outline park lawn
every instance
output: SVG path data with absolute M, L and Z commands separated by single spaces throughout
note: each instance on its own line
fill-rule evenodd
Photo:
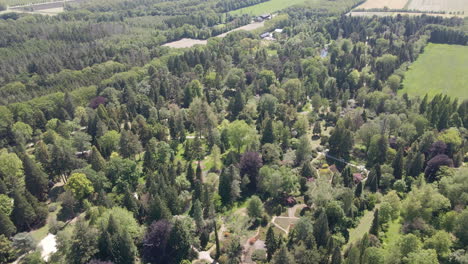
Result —
M 61 204 L 56 202 L 52 203 L 47 207 L 56 206 L 56 210 L 53 212 L 49 212 L 46 222 L 46 224 L 40 228 L 32 231 L 30 233 L 33 238 L 37 243 L 41 241 L 42 239 L 46 237 L 49 232 L 49 222 L 54 220 L 52 219 L 56 220 L 58 212 L 61 210 Z
M 344 247 L 343 249 L 347 249 L 349 246 L 357 241 L 362 238 L 365 233 L 368 233 L 371 226 L 374 218 L 374 210 L 377 209 L 381 206 L 378 203 L 372 211 L 366 211 L 360 220 L 360 221 L 357 227 L 349 230 L 349 238 L 348 242 Z
M 388 223 L 388 228 L 382 240 L 384 248 L 385 247 L 392 244 L 393 244 L 397 242 L 401 236 L 400 227 L 401 229 L 400 217 Z
M 454 98 L 461 100 L 468 99 L 468 46 L 440 44 L 429 43 L 425 48 L 423 53 L 419 55 L 418 59 L 411 65 L 405 75 L 403 83 L 403 89 L 399 91 L 400 95 L 406 93 L 411 96 L 417 96 L 424 97 L 426 93 L 430 98 L 436 94 L 441 93 L 446 94 Z

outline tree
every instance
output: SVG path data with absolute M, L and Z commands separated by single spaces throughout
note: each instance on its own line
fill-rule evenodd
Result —
M 464 246 L 468 245 L 468 209 L 464 209 L 457 218 L 456 222 L 455 223 L 454 233 L 462 245 Z
M 317 245 L 320 247 L 326 247 L 330 235 L 329 230 L 329 228 L 327 216 L 325 211 L 323 210 L 320 214 L 317 220 L 314 225 L 314 235 L 316 239 Z
M 10 237 L 16 233 L 16 228 L 12 221 L 10 220 L 9 216 L 2 211 L 0 209 L 0 235 L 3 235 L 7 237 Z
M 218 232 L 216 220 L 214 222 L 214 229 L 215 243 L 216 249 L 215 258 L 213 259 L 217 260 L 219 259 L 221 250 L 219 241 L 219 237 Z
M 299 104 L 302 100 L 305 93 L 304 89 L 303 89 L 301 81 L 298 79 L 288 79 L 282 86 L 282 88 L 286 91 L 286 95 L 288 100 L 292 105 Z
M 342 260 L 341 251 L 339 247 L 335 247 L 335 249 L 334 249 L 331 261 L 331 264 L 341 264 L 342 262 Z
M 37 216 L 33 208 L 23 195 L 18 190 L 13 193 L 14 203 L 14 207 L 12 213 L 12 218 L 14 223 L 18 230 L 24 230 L 29 229 L 34 222 Z
M 312 167 L 311 162 L 304 162 L 302 167 L 301 170 L 301 176 L 306 178 L 308 179 L 313 178 L 317 178 L 317 174 L 316 169 Z
M 165 200 L 160 199 L 159 196 L 155 196 L 151 202 L 150 204 L 148 216 L 148 220 L 152 221 L 156 221 L 164 219 L 170 219 L 172 216 L 171 212 L 167 206 Z
M 84 132 L 79 131 L 75 131 L 73 135 L 73 143 L 72 145 L 79 151 L 84 151 L 89 150 L 90 146 L 91 148 L 91 143 L 92 137 L 88 134 Z
M 308 136 L 307 135 L 303 135 L 299 140 L 298 146 L 296 152 L 296 164 L 301 164 L 304 162 L 309 161 L 312 157 L 312 147 L 311 142 Z
M 118 150 L 119 148 L 119 144 L 121 135 L 116 131 L 115 130 L 111 130 L 109 131 L 108 131 L 102 136 L 98 139 L 98 142 L 102 155 L 107 158 L 110 157 L 111 153 Z
M 138 185 L 138 180 L 140 176 L 141 172 L 137 166 L 137 164 L 135 161 L 127 159 L 123 159 L 119 157 L 114 157 L 107 163 L 106 170 L 106 175 L 117 188 L 118 192 L 123 193 L 123 192 L 127 186 L 132 192 Z
M 44 201 L 46 198 L 48 190 L 48 177 L 34 161 L 30 159 L 28 155 L 25 152 L 22 156 L 23 166 L 24 166 L 25 182 L 26 187 L 28 191 L 32 193 L 38 200 Z
M 25 184 L 23 170 L 23 166 L 22 162 L 15 153 L 9 153 L 4 150 L 0 150 L 0 177 L 5 184 L 7 189 L 7 193 L 11 193 L 15 190 L 20 190 L 24 189 Z
M 263 131 L 262 136 L 261 143 L 263 144 L 270 143 L 274 143 L 275 139 L 273 128 L 273 123 L 272 119 L 268 119 L 266 123 L 266 125 Z
M 379 209 L 375 209 L 374 214 L 374 216 L 371 227 L 369 231 L 369 233 L 377 237 L 379 236 L 380 227 L 379 214 Z
M 31 140 L 33 131 L 31 127 L 29 125 L 22 122 L 16 122 L 12 127 L 12 132 L 14 136 L 15 140 L 17 144 L 22 145 L 26 144 L 27 142 Z
M 369 264 L 384 264 L 385 262 L 385 252 L 383 249 L 375 247 L 369 247 L 365 249 L 363 256 L 362 255 L 363 261 L 360 263 Z
M 244 153 L 241 157 L 239 164 L 240 172 L 241 176 L 244 177 L 248 176 L 249 182 L 248 186 L 247 186 L 249 190 L 254 192 L 257 190 L 258 180 L 258 174 L 259 170 L 263 165 L 261 156 L 256 152 L 249 151 Z
M 191 235 L 189 231 L 182 223 L 181 220 L 177 219 L 174 224 L 169 236 L 167 247 L 169 256 L 169 263 L 173 263 L 175 264 L 179 263 L 183 260 L 189 258 L 189 253 L 191 249 Z
M 244 100 L 242 96 L 242 92 L 239 90 L 237 90 L 235 95 L 231 103 L 231 108 L 230 106 L 232 117 L 235 118 L 239 115 L 244 108 Z
M 142 256 L 145 261 L 149 263 L 165 263 L 169 262 L 167 248 L 168 239 L 172 229 L 172 224 L 166 220 L 162 220 L 158 221 L 154 221 L 149 227 L 143 239 Z
M 423 247 L 426 249 L 434 249 L 441 260 L 442 259 L 447 258 L 451 252 L 451 248 L 453 244 L 451 234 L 443 230 L 438 230 L 435 234 L 424 241 L 424 243 Z
M 11 241 L 5 236 L 4 235 L 0 235 L 0 263 L 9 263 L 13 261 L 16 257 L 16 252 L 12 245 Z
M 211 130 L 215 127 L 217 123 L 217 119 L 211 108 L 207 102 L 203 101 L 199 98 L 195 98 L 190 105 L 188 115 L 189 119 L 195 128 L 198 137 L 201 137 L 203 135 L 207 136 Z
M 142 152 L 142 148 L 138 135 L 133 134 L 133 132 L 124 130 L 121 132 L 120 141 L 120 152 L 122 156 L 121 157 L 134 159 L 136 155 L 141 153 Z
M 403 153 L 403 149 L 404 148 L 400 147 L 394 160 L 392 164 L 393 170 L 393 174 L 396 180 L 402 179 L 403 173 Z
M 431 249 L 426 249 L 428 250 L 420 250 L 416 252 L 413 252 L 409 254 L 407 259 L 408 263 L 417 264 L 438 264 L 439 262 L 437 258 L 437 254 L 435 250 Z
M 294 260 L 290 253 L 288 251 L 285 245 L 282 245 L 277 252 L 273 255 L 272 262 L 274 264 L 293 264 L 294 262 Z
M 316 121 L 314 124 L 313 130 L 313 134 L 316 135 L 320 135 L 321 133 L 321 126 L 319 121 Z
M 263 204 L 259 197 L 255 195 L 249 199 L 247 206 L 247 210 L 248 214 L 251 219 L 256 220 L 262 217 L 264 209 L 263 208 Z
M 239 155 L 242 147 L 252 144 L 256 139 L 257 135 L 255 129 L 251 127 L 243 120 L 237 120 L 231 123 L 227 126 L 228 132 L 228 138 L 231 145 L 237 150 Z
M 84 219 L 79 219 L 76 223 L 74 229 L 66 256 L 68 263 L 79 264 L 84 264 L 88 262 L 98 251 L 97 244 L 97 230 L 91 227 L 86 223 Z
M 65 189 L 71 191 L 77 200 L 81 201 L 94 192 L 94 189 L 91 181 L 87 178 L 85 174 L 81 173 L 73 173 L 65 185 Z
M 266 234 L 266 238 L 265 243 L 267 251 L 267 259 L 269 262 L 276 251 L 278 245 L 272 226 L 270 225 L 268 229 Z
M 104 170 L 105 166 L 105 160 L 102 156 L 98 149 L 94 146 L 93 145 L 89 159 L 92 169 L 98 172 Z
M 341 158 L 348 161 L 350 151 L 353 145 L 353 139 L 351 131 L 345 128 L 343 120 L 339 120 L 335 128 L 332 132 L 329 139 L 329 154 L 337 158 Z M 337 163 L 340 164 L 342 163 Z
M 384 164 L 387 158 L 388 142 L 385 136 L 386 135 L 380 134 L 382 135 L 375 135 L 372 137 L 369 149 L 367 153 L 367 155 L 370 165 L 373 165 L 377 163 L 380 164 Z

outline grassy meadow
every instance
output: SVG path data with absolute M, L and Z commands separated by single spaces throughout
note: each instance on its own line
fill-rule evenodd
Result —
M 313 8 L 320 12 L 330 12 L 334 13 L 339 12 L 343 12 L 350 8 L 354 5 L 360 2 L 362 0 L 338 0 L 334 1 L 324 0 L 271 0 L 255 5 L 231 11 L 230 14 L 235 15 L 249 14 L 250 15 L 259 15 L 269 13 L 274 13 L 286 8 L 297 5 L 300 6 L 306 6 L 310 8 Z
M 423 97 L 426 93 L 431 97 L 438 93 L 442 93 L 461 100 L 468 99 L 468 46 L 440 44 L 429 43 L 426 47 L 424 51 L 414 63 L 410 66 L 409 70 L 405 73 L 405 77 L 403 83 L 403 89 L 398 92 L 401 94 L 407 93 L 411 96 L 418 96 Z

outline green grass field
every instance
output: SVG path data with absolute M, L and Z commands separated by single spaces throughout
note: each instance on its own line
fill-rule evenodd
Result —
M 281 10 L 295 5 L 304 6 L 315 9 L 320 12 L 333 12 L 337 13 L 346 11 L 346 10 L 359 2 L 361 0 L 338 0 L 334 1 L 324 0 L 270 0 L 256 5 L 243 8 L 229 12 L 232 15 L 240 15 L 245 14 L 254 15 L 258 15 L 277 12 Z
M 286 8 L 294 5 L 301 4 L 307 1 L 308 0 L 268 0 L 270 1 L 265 2 L 255 5 L 239 9 L 229 12 L 230 14 L 237 15 L 247 14 L 252 15 L 259 15 L 269 13 L 273 13 Z
M 418 96 L 423 97 L 426 93 L 431 97 L 438 93 L 442 93 L 461 100 L 468 99 L 468 46 L 440 44 L 434 44 L 430 43 L 426 47 L 424 51 L 414 63 L 410 66 L 409 71 L 405 73 L 405 77 L 403 83 L 403 89 L 399 91 L 399 94 L 407 93 L 411 96 Z

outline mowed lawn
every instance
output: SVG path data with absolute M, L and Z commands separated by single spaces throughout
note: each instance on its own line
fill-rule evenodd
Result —
M 228 13 L 235 15 L 235 14 L 240 15 L 245 14 L 254 15 L 258 15 L 277 12 L 278 11 L 297 4 L 301 4 L 306 2 L 309 0 L 270 0 L 266 2 L 265 2 L 255 5 L 235 10 L 234 10 Z
M 410 66 L 409 70 L 405 73 L 405 77 L 403 83 L 403 89 L 399 91 L 399 94 L 407 93 L 411 96 L 418 96 L 423 97 L 426 93 L 431 97 L 438 93 L 442 93 L 461 100 L 468 99 L 468 46 L 440 44 L 429 43 L 426 47 L 424 51 L 414 63 Z

